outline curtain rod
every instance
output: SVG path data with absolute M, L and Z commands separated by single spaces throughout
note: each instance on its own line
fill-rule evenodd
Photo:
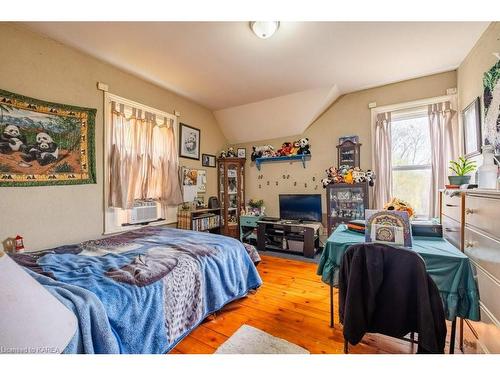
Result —
M 160 110 L 152 107 L 147 106 L 141 103 L 130 100 L 108 92 L 105 92 L 105 96 L 106 100 L 110 101 L 114 101 L 120 104 L 124 104 L 133 107 L 137 109 L 141 109 L 148 112 L 156 115 L 160 117 L 165 117 L 170 119 L 176 122 L 177 120 L 177 116 Z

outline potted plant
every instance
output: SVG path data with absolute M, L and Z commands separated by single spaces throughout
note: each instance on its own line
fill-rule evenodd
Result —
M 470 180 L 471 176 L 469 174 L 473 172 L 476 168 L 476 164 L 474 161 L 470 160 L 466 157 L 461 156 L 463 157 L 459 157 L 457 161 L 450 161 L 450 170 L 456 174 L 453 176 L 448 176 L 449 181 L 451 185 L 459 185 L 468 184 Z

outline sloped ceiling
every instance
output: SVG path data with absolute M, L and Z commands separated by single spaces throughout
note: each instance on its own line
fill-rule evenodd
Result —
M 215 111 L 215 117 L 227 139 L 232 143 L 241 143 L 281 137 L 283 136 L 300 134 L 340 95 L 337 86 L 302 91 L 257 102 Z
M 282 22 L 276 34 L 267 40 L 258 39 L 251 31 L 247 22 L 35 22 L 22 24 L 30 29 L 78 49 L 163 87 L 185 96 L 213 110 L 228 141 L 232 143 L 298 134 L 309 126 L 311 119 L 338 95 L 358 90 L 455 69 L 465 57 L 488 25 L 488 22 Z

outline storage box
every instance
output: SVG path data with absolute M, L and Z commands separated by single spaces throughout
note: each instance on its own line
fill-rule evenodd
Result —
M 287 240 L 288 246 L 289 251 L 300 252 L 302 253 L 304 248 L 304 243 L 303 241 L 295 240 Z

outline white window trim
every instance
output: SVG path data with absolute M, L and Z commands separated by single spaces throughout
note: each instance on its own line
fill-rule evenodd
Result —
M 113 101 L 117 103 L 143 110 L 156 115 L 159 118 L 168 118 L 174 121 L 172 124 L 174 132 L 175 144 L 178 142 L 178 117 L 170 113 L 162 111 L 114 94 L 104 91 L 104 155 L 103 159 L 104 165 L 104 194 L 103 211 L 104 215 L 103 220 L 104 228 L 103 235 L 108 235 L 138 229 L 144 227 L 145 225 L 135 225 L 121 226 L 111 225 L 107 217 L 112 214 L 109 210 L 115 210 L 108 207 L 109 183 L 109 166 L 108 162 L 109 150 L 109 144 L 112 124 L 111 119 L 111 102 Z M 147 225 L 154 226 L 172 224 L 177 222 L 177 208 L 169 210 L 166 220 L 153 222 Z
M 375 127 L 376 123 L 377 115 L 381 113 L 390 112 L 421 107 L 445 101 L 450 101 L 452 108 L 457 109 L 457 95 L 455 94 L 453 95 L 447 95 L 429 98 L 406 102 L 388 105 L 377 107 L 371 109 L 371 150 L 372 170 L 375 157 L 375 150 L 373 142 L 375 135 Z

